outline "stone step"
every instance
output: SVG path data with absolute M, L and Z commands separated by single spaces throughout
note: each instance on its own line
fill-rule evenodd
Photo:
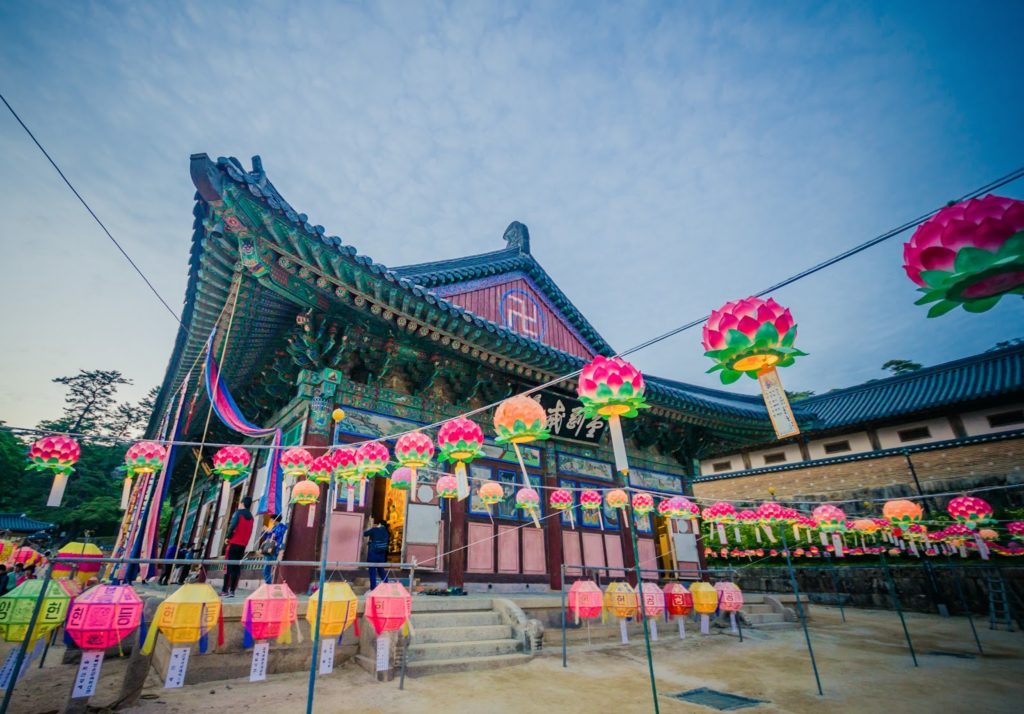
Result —
M 406 670 L 407 676 L 415 677 L 433 674 L 471 671 L 518 665 L 528 663 L 532 657 L 526 654 L 510 654 L 506 655 L 471 657 L 459 657 L 448 659 L 440 659 L 416 661 L 408 661 Z
M 483 626 L 464 627 L 460 626 L 424 628 L 415 630 L 415 643 L 420 644 L 479 641 L 506 639 L 512 638 L 512 627 L 508 625 L 487 625 Z
M 766 624 L 781 623 L 785 622 L 785 618 L 783 614 L 779 613 L 745 613 L 745 617 L 749 624 L 755 626 L 759 627 Z
M 430 660 L 442 660 L 462 658 L 477 658 L 512 654 L 517 652 L 519 642 L 510 638 L 488 640 L 457 642 L 418 643 L 414 635 L 413 642 L 408 649 L 408 663 Z
M 466 627 L 497 625 L 502 624 L 500 615 L 492 610 L 484 610 L 480 611 L 466 611 L 419 613 L 414 611 L 411 618 L 414 629 Z
M 742 610 L 745 614 L 751 614 L 772 613 L 773 611 L 771 606 L 766 604 L 750 604 L 745 601 Z
M 461 597 L 440 597 L 418 596 L 413 598 L 412 613 L 453 612 L 461 612 L 485 610 L 491 610 L 493 605 L 491 598 Z

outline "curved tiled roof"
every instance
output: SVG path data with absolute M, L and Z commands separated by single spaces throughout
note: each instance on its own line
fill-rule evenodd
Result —
M 55 527 L 55 524 L 48 522 L 40 521 L 29 517 L 24 514 L 12 513 L 0 513 L 0 531 L 9 531 L 13 533 L 29 534 Z
M 939 409 L 952 404 L 965 404 L 1016 394 L 1024 395 L 1024 345 L 989 352 L 904 374 L 814 396 L 798 402 L 801 409 L 809 411 L 818 417 L 821 429 L 832 429 L 854 424 L 864 424 Z

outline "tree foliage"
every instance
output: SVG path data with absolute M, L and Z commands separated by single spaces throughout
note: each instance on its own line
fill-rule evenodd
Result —
M 903 359 L 892 359 L 887 361 L 882 365 L 882 369 L 887 371 L 896 376 L 917 371 L 923 366 L 919 363 Z

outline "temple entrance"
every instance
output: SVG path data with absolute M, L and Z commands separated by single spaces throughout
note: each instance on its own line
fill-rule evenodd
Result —
M 652 515 L 654 525 L 655 541 L 657 545 L 657 567 L 664 571 L 669 571 L 666 577 L 674 579 L 678 576 L 674 573 L 676 565 L 673 548 L 673 539 L 672 525 L 667 518 Z
M 403 549 L 405 525 L 407 492 L 399 489 L 392 488 L 390 478 L 378 480 L 375 485 L 371 515 L 375 521 L 386 523 L 390 533 L 388 552 L 388 562 L 401 562 Z

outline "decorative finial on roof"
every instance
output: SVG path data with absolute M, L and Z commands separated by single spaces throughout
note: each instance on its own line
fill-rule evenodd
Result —
M 529 232 L 527 226 L 517 221 L 513 221 L 507 228 L 503 236 L 504 239 L 510 248 L 517 248 L 521 254 L 530 254 L 530 243 Z

